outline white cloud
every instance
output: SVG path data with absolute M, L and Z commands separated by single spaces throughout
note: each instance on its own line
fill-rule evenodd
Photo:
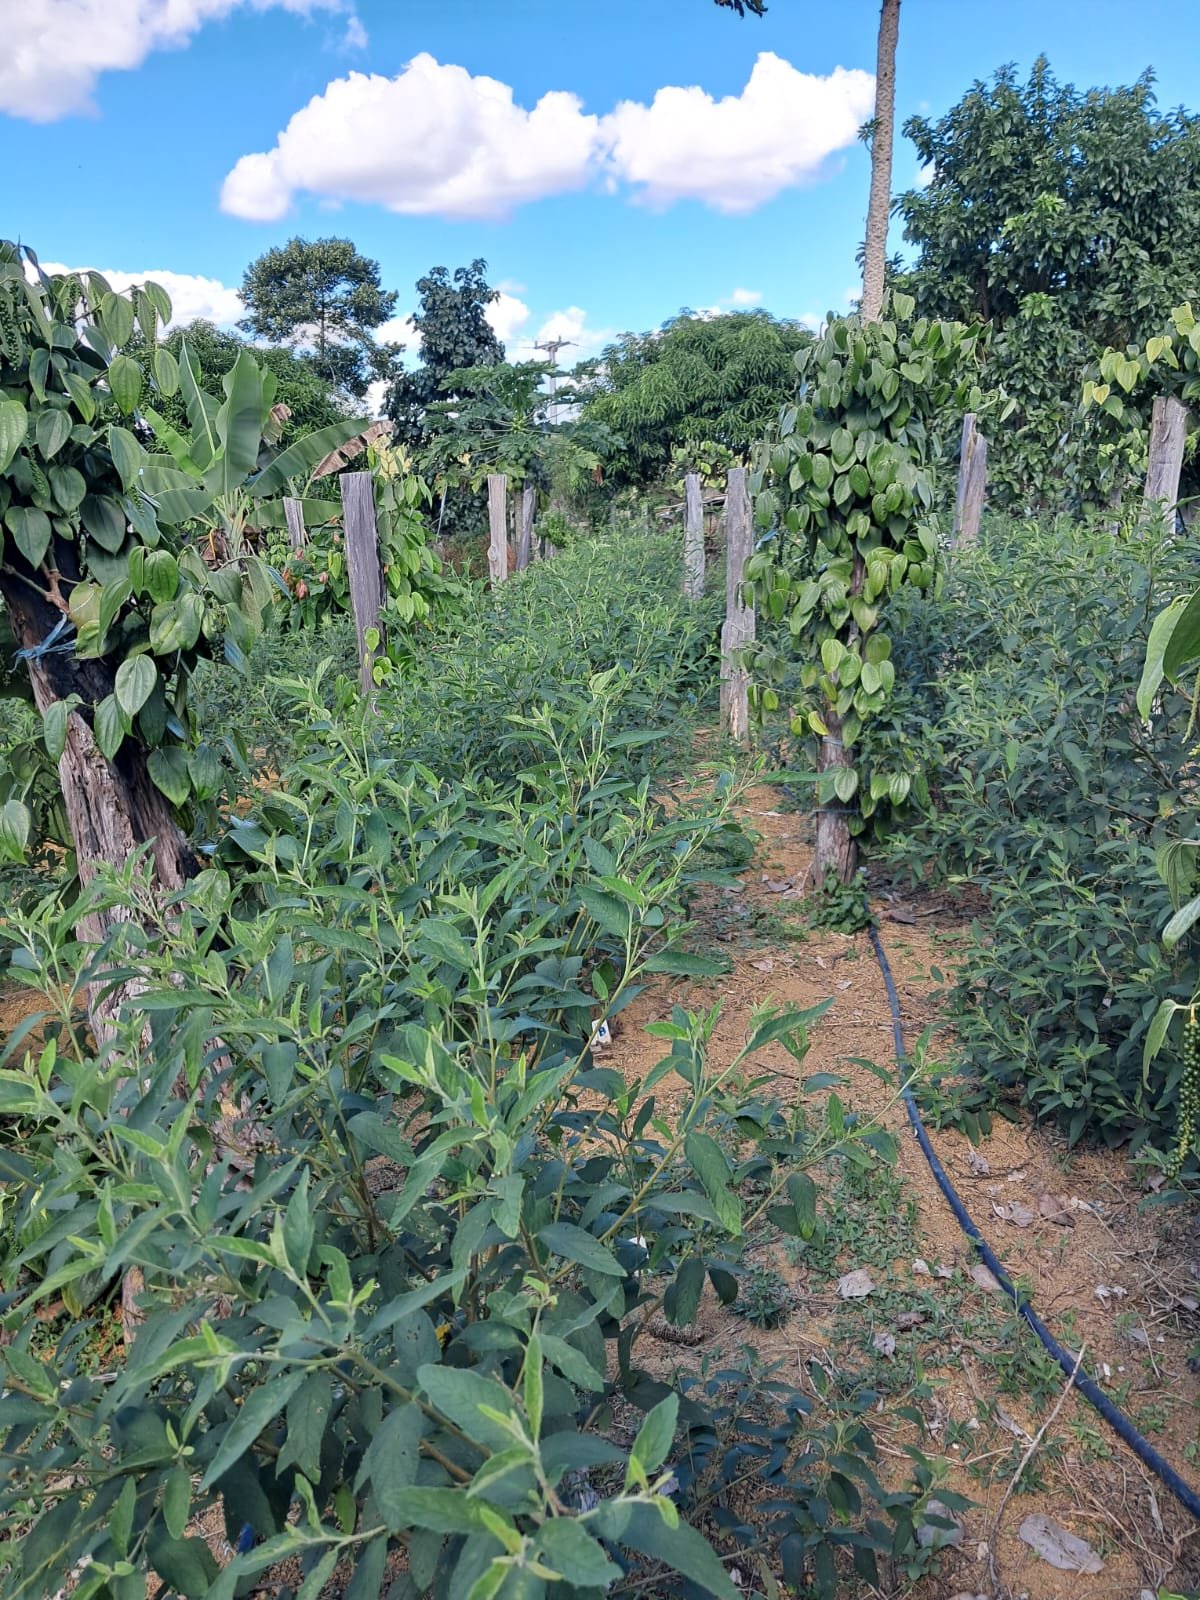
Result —
M 221 20 L 242 7 L 260 11 L 277 8 L 303 17 L 319 10 L 345 11 L 347 0 L 20 0 L 7 19 L 9 42 L 0 53 L 0 111 L 38 122 L 49 122 L 69 114 L 95 110 L 90 99 L 98 77 L 104 71 L 136 69 L 152 51 L 183 47 L 206 23 Z
M 374 336 L 379 343 L 397 342 L 410 346 L 418 336 L 412 321 L 412 313 L 387 319 L 374 330 Z
M 524 201 L 580 187 L 592 171 L 598 136 L 598 118 L 585 114 L 576 95 L 551 90 L 529 111 L 515 103 L 512 89 L 494 79 L 441 63 L 423 52 L 395 78 L 354 72 L 335 80 L 292 117 L 271 151 L 243 155 L 226 178 L 222 191 L 223 210 L 252 220 L 276 220 L 285 215 L 297 190 L 332 199 L 378 203 L 400 214 L 499 218 Z
M 744 309 L 759 306 L 764 298 L 761 291 L 735 286 L 729 298 L 730 304 L 734 307 Z
M 551 89 L 529 110 L 518 104 L 510 86 L 420 53 L 395 77 L 353 72 L 334 80 L 289 120 L 272 149 L 243 155 L 227 176 L 221 193 L 223 210 L 251 220 L 279 221 L 298 195 L 380 204 L 397 213 L 457 218 L 502 217 L 523 202 L 574 190 L 600 178 L 611 191 L 630 185 L 637 199 L 657 207 L 692 198 L 725 212 L 748 211 L 789 187 L 817 179 L 831 155 L 855 143 L 859 127 L 874 105 L 874 79 L 868 72 L 838 67 L 828 76 L 803 73 L 775 54 L 761 53 L 741 94 L 716 99 L 700 87 L 662 87 L 649 105 L 626 100 L 605 116 L 589 115 L 575 94 Z
M 681 199 L 697 199 L 725 213 L 748 212 L 786 189 L 816 179 L 830 155 L 853 144 L 874 103 L 874 79 L 868 72 L 837 67 L 828 77 L 805 73 L 771 52 L 762 52 L 741 94 L 716 100 L 701 87 L 659 89 L 650 105 L 623 101 L 605 121 L 611 140 L 611 166 L 620 179 L 635 186 L 638 199 L 661 208 Z
M 527 304 L 514 293 L 501 290 L 497 299 L 489 303 L 485 310 L 485 316 L 496 335 L 506 347 L 516 339 L 520 331 L 529 320 L 531 313 Z
M 369 37 L 363 23 L 356 13 L 352 12 L 347 20 L 345 32 L 342 43 L 343 48 L 350 51 L 367 49 Z
M 42 269 L 50 275 L 99 271 L 115 292 L 121 292 L 150 280 L 160 284 L 170 297 L 172 304 L 171 328 L 201 318 L 229 328 L 243 315 L 244 307 L 239 292 L 214 278 L 162 269 L 148 269 L 136 272 L 86 266 L 67 266 L 61 263 L 41 262 Z

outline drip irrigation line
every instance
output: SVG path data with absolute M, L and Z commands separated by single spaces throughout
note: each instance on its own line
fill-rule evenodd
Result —
M 933 1148 L 910 1087 L 903 1088 L 902 1097 L 912 1130 L 940 1189 L 963 1230 L 976 1246 L 980 1257 L 1043 1346 L 1069 1378 L 1074 1374 L 1074 1386 L 1194 1517 L 1200 1520 L 1200 1496 L 1151 1445 L 1124 1412 L 1119 1409 L 1089 1374 L 1077 1370 L 1078 1358 L 1070 1354 L 1055 1338 L 1031 1304 L 1015 1287 L 1001 1262 L 976 1225 Z M 895 981 L 877 928 L 873 922 L 867 929 L 888 995 L 896 1060 L 902 1074 L 907 1074 L 909 1062 Z

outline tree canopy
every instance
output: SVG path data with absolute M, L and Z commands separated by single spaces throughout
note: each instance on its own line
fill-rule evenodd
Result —
M 584 417 L 603 424 L 623 441 L 607 469 L 617 482 L 642 483 L 659 476 L 670 463 L 672 448 L 711 442 L 740 453 L 777 422 L 779 409 L 793 395 L 797 381 L 794 354 L 812 340 L 809 332 L 796 322 L 776 319 L 761 310 L 708 317 L 685 311 L 656 331 L 624 335 L 580 370 Z
M 453 373 L 503 362 L 505 351 L 487 317 L 487 307 L 499 298 L 499 292 L 487 284 L 487 261 L 477 258 L 470 265 L 450 271 L 439 265 L 416 283 L 420 307 L 411 319 L 420 339 L 422 364 L 413 371 L 397 373 L 386 399 L 386 415 L 396 424 L 399 438 L 413 446 L 425 441 L 430 431 L 426 414 L 431 406 L 455 398 L 454 388 L 446 386 Z
M 394 312 L 398 294 L 382 289 L 379 264 L 359 253 L 349 238 L 327 238 L 310 241 L 297 237 L 266 252 L 247 267 L 241 291 L 248 313 L 238 326 L 260 339 L 298 351 L 324 381 L 351 397 L 362 400 L 371 381 L 392 377 L 402 345 L 376 342 L 375 332 Z
M 1051 490 L 1060 473 L 1061 439 L 1075 424 L 1081 371 L 1106 345 L 1121 346 L 1157 333 L 1174 305 L 1200 294 L 1200 119 L 1183 111 L 1159 112 L 1149 72 L 1130 86 L 1082 91 L 1059 82 L 1043 57 L 1022 84 L 1011 65 L 978 83 L 941 119 L 911 118 L 904 129 L 930 173 L 929 183 L 900 195 L 895 207 L 918 254 L 900 285 L 916 296 L 920 312 L 941 318 L 991 320 L 995 376 L 1017 403 L 1016 413 L 991 459 L 995 489 L 1015 495 Z

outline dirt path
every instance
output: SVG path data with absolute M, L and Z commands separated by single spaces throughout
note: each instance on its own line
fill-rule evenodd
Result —
M 836 1223 L 835 1243 L 800 1256 L 769 1235 L 756 1242 L 752 1260 L 781 1277 L 795 1307 L 781 1327 L 763 1331 L 707 1296 L 701 1310 L 699 1346 L 685 1351 L 662 1342 L 656 1362 L 664 1372 L 749 1345 L 799 1381 L 814 1359 L 845 1383 L 851 1374 L 883 1396 L 877 1423 L 885 1474 L 897 1489 L 908 1477 L 907 1445 L 949 1462 L 945 1486 L 972 1498 L 959 1548 L 943 1552 L 935 1571 L 899 1582 L 892 1592 L 932 1600 L 992 1593 L 987 1543 L 998 1507 L 1036 1431 L 1062 1395 L 1064 1377 L 1000 1295 L 971 1278 L 972 1254 L 896 1104 L 887 1119 L 900 1144 L 897 1167 L 857 1181 L 840 1166 L 821 1175 L 823 1209 Z M 1078 1351 L 1117 1402 L 1186 1478 L 1200 1484 L 1200 1462 L 1194 1465 L 1200 1386 L 1187 1358 L 1200 1333 L 1196 1296 L 1200 1242 L 1185 1216 L 1163 1209 L 1138 1212 L 1143 1199 L 1119 1153 L 1071 1152 L 1054 1134 L 1002 1120 L 978 1151 L 954 1130 L 933 1134 L 941 1159 L 983 1232 L 1062 1342 Z M 631 1076 L 642 1076 L 662 1052 L 643 1028 L 679 1003 L 696 1012 L 723 1003 L 712 1047 L 725 1060 L 745 1041 L 753 1009 L 768 1000 L 806 1007 L 832 995 L 835 1004 L 817 1028 L 803 1072 L 839 1071 L 848 1082 L 842 1098 L 858 1110 L 880 1107 L 887 1091 L 854 1057 L 892 1066 L 890 1012 L 867 936 L 804 931 L 800 888 L 810 860 L 807 819 L 782 811 L 778 790 L 761 786 L 747 795 L 742 820 L 760 839 L 739 891 L 713 891 L 700 910 L 700 947 L 729 952 L 730 977 L 650 988 L 622 1016 L 611 1060 Z M 993 1547 L 1002 1591 L 1034 1600 L 1139 1600 L 1167 1578 L 1182 1590 L 1193 1586 L 1200 1556 L 1196 1525 L 1083 1399 L 1071 1394 L 1009 1500 Z M 910 1047 L 937 1017 L 935 973 L 952 965 L 965 921 L 940 897 L 875 903 L 896 978 Z M 1056 1571 L 1020 1541 L 1017 1529 L 1039 1512 L 1087 1541 L 1104 1562 L 1097 1575 Z M 862 1266 L 876 1286 L 868 1297 L 843 1302 L 835 1293 L 839 1275 Z M 778 1048 L 763 1058 L 789 1087 L 802 1074 Z M 920 1410 L 925 1435 L 898 1414 L 901 1406 Z M 942 1033 L 932 1047 L 943 1060 L 952 1054 L 952 1040 Z

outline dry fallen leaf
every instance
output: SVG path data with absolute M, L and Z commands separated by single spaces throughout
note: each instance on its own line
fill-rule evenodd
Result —
M 922 1258 L 915 1258 L 912 1264 L 912 1270 L 915 1275 L 930 1275 L 930 1269 L 927 1262 Z
M 970 1276 L 979 1288 L 990 1292 L 1001 1292 L 1001 1285 L 992 1272 L 982 1263 L 975 1263 L 970 1270 Z
M 1106 1306 L 1110 1298 L 1120 1299 L 1125 1297 L 1127 1291 L 1122 1286 L 1100 1284 L 1095 1287 L 1094 1296 Z
M 938 1264 L 934 1271 L 934 1276 L 940 1279 L 948 1280 L 953 1278 L 954 1272 L 954 1266 L 943 1262 Z
M 972 1146 L 968 1146 L 966 1157 L 968 1167 L 971 1173 L 976 1176 L 982 1176 L 990 1174 L 991 1169 L 989 1160 Z
M 1020 1228 L 1028 1228 L 1035 1221 L 1035 1214 L 1029 1207 L 1018 1201 L 1014 1201 L 1003 1205 L 993 1204 L 992 1210 L 1002 1220 L 1010 1222 Z
M 888 909 L 887 916 L 894 922 L 907 925 L 916 925 L 917 917 L 910 911 L 900 906 L 896 906 Z
M 925 1313 L 920 1311 L 906 1311 L 898 1314 L 895 1319 L 895 1327 L 901 1331 L 906 1331 L 920 1325 L 926 1320 Z
M 775 966 L 774 960 L 769 957 L 763 960 L 750 962 L 750 965 L 755 969 L 762 972 L 769 973 L 773 971 Z
M 1039 1199 L 1039 1213 L 1041 1217 L 1059 1226 L 1072 1229 L 1075 1224 L 1068 1203 L 1064 1198 L 1045 1193 Z
M 839 1296 L 844 1299 L 859 1298 L 870 1295 L 876 1287 L 867 1269 L 855 1269 L 839 1279 L 837 1287 Z
M 1018 1531 L 1020 1538 L 1039 1556 L 1057 1569 L 1093 1575 L 1102 1572 L 1104 1563 L 1087 1543 L 1044 1515 L 1036 1513 L 1025 1518 Z
M 765 874 L 762 880 L 770 893 L 777 894 L 782 894 L 792 887 L 792 879 L 774 879 Z
M 876 1332 L 872 1338 L 872 1345 L 875 1351 L 886 1358 L 890 1358 L 895 1355 L 896 1341 L 894 1336 L 888 1333 Z

